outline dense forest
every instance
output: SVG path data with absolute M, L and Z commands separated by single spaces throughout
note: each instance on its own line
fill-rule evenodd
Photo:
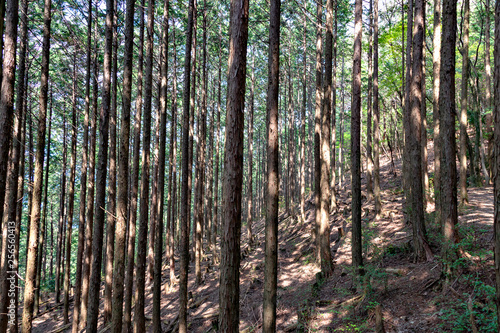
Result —
M 480 0 L 225 0 L 121 0 L 0 0 L 0 231 L 0 332 L 404 332 L 500 332 L 500 1 Z

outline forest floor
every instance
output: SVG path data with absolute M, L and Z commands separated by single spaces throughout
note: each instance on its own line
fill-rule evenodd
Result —
M 306 223 L 301 223 L 297 217 L 280 215 L 279 232 L 277 309 L 277 332 L 374 332 L 376 312 L 380 308 L 386 332 L 495 332 L 493 250 L 493 200 L 492 187 L 469 187 L 469 204 L 459 209 L 459 229 L 461 240 L 462 257 L 450 263 L 454 273 L 448 280 L 448 286 L 443 292 L 443 266 L 445 262 L 440 255 L 440 228 L 434 223 L 433 204 L 427 204 L 427 230 L 434 261 L 415 262 L 411 249 L 411 226 L 405 223 L 402 211 L 403 197 L 401 186 L 401 165 L 398 161 L 393 172 L 388 159 L 385 155 L 381 160 L 381 180 L 383 212 L 379 218 L 375 217 L 373 202 L 363 197 L 363 244 L 366 275 L 361 281 L 356 279 L 351 265 L 350 198 L 350 184 L 345 182 L 339 188 L 337 196 L 338 208 L 330 215 L 332 253 L 335 266 L 334 274 L 326 280 L 317 280 L 318 267 L 315 260 L 312 230 L 314 219 L 314 206 L 310 200 L 306 204 Z M 264 220 L 254 222 L 255 245 L 248 248 L 245 225 L 242 231 L 242 257 L 240 273 L 240 332 L 260 332 L 262 323 L 262 298 L 264 278 Z M 203 266 L 203 283 L 196 286 L 194 274 L 194 262 L 190 266 L 188 290 L 191 296 L 189 303 L 188 318 L 190 332 L 214 332 L 218 309 L 218 294 L 219 272 L 212 263 L 212 255 L 207 251 Z M 178 285 L 169 288 L 168 273 L 166 269 L 162 294 L 162 320 L 166 331 L 178 313 Z M 34 332 L 48 332 L 62 327 L 62 306 L 34 319 Z M 152 283 L 146 290 L 146 317 L 152 319 Z M 41 305 L 41 312 L 53 305 L 53 298 Z M 344 236 L 340 237 L 339 230 L 344 230 Z M 100 329 L 104 329 L 101 316 Z M 147 324 L 151 332 L 151 320 Z M 362 180 L 366 187 L 366 178 Z

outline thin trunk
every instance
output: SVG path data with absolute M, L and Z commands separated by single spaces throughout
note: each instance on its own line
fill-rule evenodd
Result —
M 281 1 L 275 0 L 270 2 L 270 22 L 269 35 L 270 45 L 268 59 L 268 70 L 269 68 L 267 99 L 267 114 L 268 122 L 267 126 L 268 130 L 267 137 L 267 190 L 265 237 L 265 264 L 264 285 L 263 318 L 263 332 L 267 333 L 276 331 L 277 275 L 278 229 L 279 199 L 279 135 L 278 131 L 279 115 L 278 103 L 279 95 L 279 60 L 280 38 L 280 11 Z
M 76 91 L 77 87 L 76 74 L 76 52 L 75 50 L 73 69 L 73 91 L 72 102 L 73 106 L 72 115 L 72 129 L 71 152 L 70 167 L 69 192 L 68 194 L 69 198 L 67 215 L 66 250 L 66 264 L 64 274 L 64 297 L 63 301 L 64 305 L 63 312 L 63 321 L 64 325 L 69 324 L 69 303 L 70 281 L 71 257 L 71 247 L 74 205 L 75 191 L 76 165 L 77 133 L 78 127 L 77 129 Z
M 79 330 L 86 328 L 88 303 L 89 285 L 92 257 L 93 228 L 94 214 L 95 180 L 96 139 L 97 125 L 98 85 L 98 80 L 97 82 L 99 63 L 98 65 L 97 48 L 97 44 L 96 42 L 94 52 L 92 81 L 92 89 L 93 93 L 92 108 L 93 113 L 90 126 L 89 151 L 89 162 L 87 192 L 87 207 L 86 214 L 85 237 L 84 255 L 82 271 L 82 286 L 81 307 L 79 325 Z
M 86 221 L 85 217 L 86 207 L 87 183 L 87 170 L 89 150 L 89 125 L 90 103 L 90 89 L 91 67 L 91 46 L 92 16 L 92 2 L 89 0 L 88 8 L 87 33 L 86 65 L 85 88 L 85 102 L 84 113 L 83 136 L 83 148 L 82 155 L 81 176 L 80 197 L 79 220 L 78 246 L 76 270 L 75 285 L 75 291 L 73 315 L 72 329 L 72 333 L 78 333 L 79 330 L 82 287 L 83 255 L 85 243 L 85 237 Z M 49 126 L 49 139 L 50 137 L 50 124 Z
M 372 145 L 372 114 L 373 110 L 372 106 L 373 98 L 373 0 L 369 0 L 369 24 L 368 28 L 369 40 L 368 55 L 368 74 L 367 113 L 367 133 L 366 150 L 367 158 L 366 157 L 367 164 L 367 188 L 366 186 L 367 194 L 367 200 L 371 201 L 373 197 L 373 176 L 372 178 L 373 170 Z
M 305 151 L 306 129 L 306 118 L 307 84 L 307 27 L 306 14 L 304 13 L 302 18 L 303 28 L 303 56 L 302 92 L 301 119 L 301 148 L 300 146 L 301 154 L 300 179 L 300 206 L 301 222 L 305 223 L 306 219 L 305 210 L 305 163 L 306 158 Z M 304 6 L 306 1 L 304 0 Z
M 247 194 L 247 234 L 249 247 L 253 244 L 252 220 L 253 218 L 252 214 L 253 204 L 252 200 L 253 198 L 253 146 L 254 122 L 254 102 L 255 80 L 255 57 L 253 53 L 252 62 L 251 84 L 250 89 L 250 103 L 248 131 L 248 177 L 247 181 L 248 185 Z
M 463 23 L 463 33 L 462 40 L 463 44 L 462 53 L 462 72 L 460 106 L 461 106 L 460 119 L 460 154 L 459 158 L 460 162 L 459 186 L 460 194 L 460 205 L 464 205 L 468 203 L 467 184 L 467 129 L 468 125 L 467 114 L 468 85 L 469 77 L 469 36 L 470 14 L 470 9 L 469 0 L 464 0 L 463 7 L 464 12 Z
M 352 212 L 352 263 L 358 274 L 363 274 L 362 242 L 361 217 L 361 186 L 360 159 L 361 155 L 360 146 L 360 134 L 361 126 L 360 122 L 361 108 L 361 50 L 362 28 L 362 0 L 356 0 L 355 5 L 355 19 L 354 42 L 352 97 L 351 126 L 351 165 L 352 187 L 352 201 L 351 206 Z
M 436 217 L 436 222 L 439 226 L 441 223 L 441 196 L 440 192 L 441 184 L 441 169 L 440 165 L 441 161 L 440 124 L 439 100 L 440 78 L 441 54 L 441 0 L 434 0 L 434 19 L 433 26 L 434 24 L 433 47 L 433 115 L 434 129 L 433 133 L 434 147 L 434 193 Z
M 239 330 L 239 286 L 240 264 L 240 248 L 242 201 L 243 164 L 243 149 L 245 89 L 246 77 L 249 6 L 249 0 L 231 0 L 230 17 L 230 30 L 228 76 L 226 127 L 226 143 L 231 142 L 225 146 L 223 188 L 224 215 L 222 228 L 221 249 L 219 303 L 219 328 L 221 332 L 235 332 Z
M 190 75 L 193 28 L 194 4 L 195 0 L 189 0 L 188 11 L 188 22 L 186 34 L 186 42 L 184 71 L 185 75 L 183 91 L 183 109 L 182 154 L 182 173 L 181 196 L 181 214 L 180 254 L 180 272 L 179 295 L 179 333 L 187 333 L 187 291 L 188 275 L 189 253 L 189 215 L 188 198 L 190 195 L 188 180 L 191 168 L 189 164 L 189 155 L 190 99 L 191 77 Z
M 144 38 L 144 10 L 145 0 L 141 0 L 141 4 L 139 7 L 139 19 L 140 23 L 139 32 L 138 57 L 137 89 L 135 123 L 134 126 L 133 167 L 131 181 L 130 205 L 129 214 L 129 232 L 127 248 L 127 256 L 128 260 L 125 279 L 124 322 L 124 327 L 126 332 L 131 332 L 131 314 L 134 274 L 134 267 L 135 247 L 137 212 L 138 190 L 139 186 L 140 154 L 141 124 L 143 84 L 143 60 Z
M 64 113 L 63 115 L 63 153 L 62 160 L 61 183 L 61 187 L 59 207 L 60 214 L 59 215 L 58 233 L 57 242 L 56 265 L 55 281 L 56 303 L 59 303 L 60 299 L 61 289 L 60 280 L 62 262 L 64 261 L 63 243 L 64 227 L 64 222 L 66 218 L 66 210 L 67 208 L 65 204 L 66 192 L 66 169 L 67 165 L 66 136 L 67 138 L 66 129 L 66 118 Z
M 118 46 L 117 33 L 117 1 L 114 1 L 113 29 L 112 64 L 111 103 L 109 123 L 109 166 L 108 193 L 106 236 L 106 241 L 105 268 L 104 309 L 103 313 L 104 325 L 111 321 L 112 305 L 112 294 L 113 272 L 115 227 L 117 215 L 116 217 L 117 165 L 116 166 L 117 153 L 116 149 L 117 141 L 117 89 L 118 85 L 117 78 L 117 50 Z
M 484 65 L 485 63 L 485 94 L 486 106 L 488 110 L 492 110 L 493 106 L 493 100 L 491 94 L 491 75 L 490 52 L 490 39 L 491 41 L 490 32 L 491 25 L 490 18 L 490 0 L 485 0 L 485 40 L 484 48 L 485 56 Z M 492 159 L 493 145 L 493 139 L 494 137 L 491 128 L 488 131 L 490 135 L 490 139 L 488 141 L 488 153 L 489 173 L 490 179 L 492 179 L 493 171 L 493 166 L 494 164 Z
M 379 38 L 378 29 L 378 0 L 374 0 L 373 13 L 374 14 L 373 21 L 373 74 L 373 136 L 374 144 L 373 151 L 374 173 L 374 184 L 373 188 L 375 204 L 375 211 L 378 217 L 381 215 L 382 209 L 382 205 L 380 191 L 380 163 L 379 159 L 380 151 L 380 132 L 379 127 L 380 121 L 379 98 L 378 73 L 378 36 Z
M 29 245 L 27 253 L 27 260 L 22 321 L 22 333 L 31 332 L 33 315 L 35 281 L 36 275 L 38 238 L 42 192 L 43 164 L 44 160 L 46 120 L 48 95 L 49 61 L 50 49 L 51 0 L 45 0 L 44 5 L 44 17 L 43 38 L 41 71 L 40 94 L 39 102 L 40 106 L 38 117 L 38 127 L 37 150 L 35 160 L 35 176 L 33 188 L 33 195 L 31 208 Z M 6 51 L 4 59 L 15 64 L 15 50 L 11 52 L 11 47 L 15 47 L 15 41 L 17 37 L 17 20 L 18 0 L 7 1 L 6 14 L 6 31 L 10 31 L 5 36 L 14 36 L 14 42 L 7 38 L 5 42 Z M 11 66 L 4 66 L 4 71 L 2 89 L 2 106 L 4 99 L 4 94 L 13 82 L 13 73 L 7 70 L 9 67 L 13 70 Z M 5 175 L 1 175 L 0 178 L 4 179 Z
M 136 274 L 135 306 L 134 309 L 134 333 L 145 332 L 145 316 L 144 312 L 145 308 L 144 304 L 145 298 L 145 278 L 148 223 L 149 196 L 150 164 L 151 130 L 152 96 L 153 62 L 154 16 L 155 0 L 149 0 L 148 5 L 148 12 L 146 48 L 146 59 L 144 95 L 144 119 L 143 138 L 142 161 L 141 193 L 140 198 L 140 208 Z
M 496 287 L 496 296 L 495 300 L 497 311 L 497 324 L 500 328 L 500 2 L 496 0 L 495 11 L 495 32 L 494 55 L 494 116 L 495 120 L 494 133 L 494 150 L 495 154 L 493 158 L 494 164 L 494 194 L 495 208 L 494 225 L 495 247 L 495 265 Z
M 99 309 L 99 295 L 101 280 L 102 256 L 105 213 L 106 185 L 109 130 L 110 111 L 112 49 L 114 6 L 113 0 L 106 0 L 106 17 L 105 40 L 105 47 L 103 69 L 103 87 L 102 104 L 100 112 L 99 149 L 97 164 L 96 184 L 95 221 L 93 228 L 92 251 L 92 260 L 89 290 L 89 301 L 87 317 L 87 332 L 97 332 Z
M 126 9 L 125 36 L 124 61 L 123 86 L 123 104 L 121 118 L 120 143 L 118 167 L 117 208 L 116 213 L 117 220 L 116 224 L 114 265 L 113 280 L 113 288 L 112 328 L 112 332 L 117 333 L 122 333 L 124 286 L 125 262 L 126 239 L 125 235 L 128 213 L 128 192 L 129 160 L 130 114 L 131 105 L 133 44 L 134 12 L 135 0 L 127 0 Z M 129 257 L 129 261 L 133 261 L 133 257 Z
M 336 176 L 335 172 L 336 164 L 336 119 L 337 97 L 337 50 L 338 28 L 338 1 L 334 0 L 333 5 L 333 18 L 332 37 L 333 41 L 332 68 L 332 83 L 331 126 L 332 131 L 331 134 L 331 164 L 330 171 L 331 169 L 330 178 L 330 210 L 333 210 L 337 208 L 336 191 L 335 185 L 336 181 Z

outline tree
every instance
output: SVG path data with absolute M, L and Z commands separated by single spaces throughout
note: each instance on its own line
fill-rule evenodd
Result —
M 382 207 L 380 192 L 380 161 L 379 157 L 380 151 L 380 131 L 379 127 L 380 121 L 379 96 L 379 83 L 378 79 L 379 73 L 378 69 L 379 67 L 379 55 L 378 48 L 379 44 L 378 39 L 379 39 L 378 26 L 378 0 L 374 0 L 373 9 L 373 77 L 373 141 L 374 145 L 373 150 L 374 174 L 373 188 L 375 204 L 375 211 L 378 217 L 381 213 Z
M 434 193 L 436 217 L 436 221 L 439 225 L 441 222 L 441 173 L 440 163 L 441 158 L 440 127 L 440 120 L 439 95 L 440 83 L 441 51 L 441 0 L 434 0 L 434 19 L 433 26 L 434 24 L 433 47 L 433 101 L 434 141 Z
M 456 225 L 458 221 L 457 208 L 457 188 L 455 122 L 456 107 L 455 100 L 455 59 L 456 25 L 457 20 L 456 8 L 457 4 L 456 1 L 444 0 L 443 3 L 441 57 L 439 99 L 440 121 L 441 167 L 441 175 L 447 175 L 448 181 L 441 181 L 441 204 L 443 233 L 444 237 L 445 255 L 448 260 L 453 257 L 451 245 L 458 242 L 458 234 L 456 229 Z M 447 265 L 446 270 L 451 270 L 450 265 Z
M 500 1 L 496 1 L 495 10 L 495 32 L 494 55 L 494 114 L 495 120 L 494 145 L 495 143 L 494 152 L 494 164 L 495 168 L 494 172 L 494 197 L 495 207 L 494 224 L 495 246 L 495 264 L 496 286 L 496 296 L 497 318 L 497 324 L 500 328 L 500 243 Z
M 190 99 L 190 95 L 191 79 L 189 73 L 191 66 L 191 54 L 193 30 L 194 0 L 189 0 L 187 29 L 186 34 L 186 41 L 184 71 L 185 74 L 183 92 L 183 113 L 182 146 L 182 164 L 181 203 L 181 215 L 180 256 L 179 310 L 179 333 L 187 333 L 187 289 L 188 275 L 189 253 L 189 216 L 188 197 L 190 194 L 188 180 L 189 174 L 191 169 L 189 165 L 189 155 Z
M 128 214 L 128 205 L 129 153 L 130 119 L 132 79 L 132 63 L 134 17 L 135 0 L 128 0 L 126 4 L 125 41 L 124 57 L 123 90 L 123 105 L 121 117 L 120 144 L 120 152 L 118 162 L 117 212 L 117 220 L 115 240 L 115 248 L 113 280 L 113 303 L 114 305 L 112 315 L 112 332 L 117 333 L 122 332 L 124 287 L 125 262 L 126 240 L 125 234 Z M 133 262 L 133 256 L 128 259 Z
M 269 71 L 268 80 L 267 103 L 266 111 L 268 120 L 267 129 L 268 133 L 267 170 L 267 191 L 265 238 L 265 264 L 264 287 L 263 316 L 263 332 L 276 332 L 276 306 L 277 284 L 278 228 L 279 200 L 279 135 L 278 130 L 279 104 L 279 62 L 280 40 L 280 12 L 281 0 L 275 0 L 270 2 L 270 16 L 268 65 Z
M 230 31 L 229 52 L 228 91 L 226 122 L 226 129 L 224 165 L 223 190 L 224 215 L 222 228 L 221 249 L 219 304 L 219 328 L 221 332 L 235 332 L 239 330 L 239 280 L 240 258 L 241 217 L 243 170 L 243 159 L 244 109 L 246 76 L 249 6 L 249 0 L 231 0 L 230 19 Z
M 469 73 L 469 37 L 470 15 L 470 9 L 469 0 L 464 0 L 463 7 L 464 14 L 463 23 L 463 32 L 462 39 L 463 43 L 462 52 L 462 72 L 460 106 L 461 106 L 460 119 L 460 153 L 459 157 L 460 163 L 459 185 L 460 191 L 460 205 L 468 204 L 467 183 L 467 158 L 466 154 L 467 146 L 467 129 L 468 125 L 467 118 L 467 105 Z
M 38 237 L 41 208 L 42 192 L 43 167 L 45 148 L 45 138 L 48 90 L 51 24 L 51 0 L 45 0 L 44 5 L 44 21 L 43 36 L 41 76 L 39 105 L 40 103 L 40 110 L 38 116 L 38 131 L 37 150 L 35 160 L 35 175 L 31 208 L 29 245 L 27 257 L 26 276 L 25 280 L 24 301 L 22 320 L 22 332 L 25 333 L 31 332 L 32 326 L 34 299 L 34 289 L 35 285 L 38 245 Z M 7 6 L 7 20 L 6 31 L 14 31 L 17 29 L 17 19 L 18 1 L 8 1 Z M 15 50 L 15 42 L 5 40 L 6 53 L 3 60 L 10 56 L 15 55 L 15 51 L 12 53 L 7 52 L 12 45 Z M 2 84 L 2 96 L 1 100 L 4 100 L 3 94 L 3 90 L 9 86 Z M 2 80 L 6 80 L 10 73 L 8 71 Z M 14 32 L 14 41 L 17 37 L 15 32 Z M 4 66 L 4 72 L 9 67 Z M 7 36 L 13 36 L 10 32 Z M 10 61 L 14 62 L 12 57 Z M 11 12 L 15 10 L 15 14 Z
M 110 102 L 111 94 L 111 69 L 113 26 L 113 16 L 114 7 L 113 0 L 106 0 L 105 50 L 104 55 L 103 71 L 104 77 L 103 84 L 102 105 L 100 113 L 99 148 L 97 167 L 96 184 L 95 217 L 95 222 L 93 226 L 92 253 L 93 261 L 91 267 L 91 272 L 89 288 L 89 301 L 87 317 L 87 332 L 96 332 L 97 330 L 99 307 L 99 294 L 101 278 L 103 238 L 105 211 L 106 178 L 107 172 L 108 153 L 107 151 L 109 135 Z
M 363 263 L 362 256 L 361 203 L 361 183 L 360 160 L 361 153 L 360 148 L 360 123 L 361 101 L 361 50 L 362 28 L 362 0 L 355 0 L 355 19 L 354 42 L 353 70 L 352 85 L 352 99 L 351 122 L 351 166 L 352 188 L 352 259 L 353 267 L 357 270 L 359 274 L 363 273 L 362 267 Z

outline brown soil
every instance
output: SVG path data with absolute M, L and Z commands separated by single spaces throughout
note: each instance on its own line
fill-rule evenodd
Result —
M 365 278 L 358 280 L 352 275 L 350 246 L 350 184 L 346 183 L 339 187 L 338 199 L 339 207 L 330 217 L 332 250 L 335 267 L 334 275 L 325 281 L 315 281 L 319 269 L 315 262 L 311 233 L 314 219 L 314 205 L 308 200 L 307 221 L 303 224 L 293 217 L 280 215 L 279 240 L 277 315 L 277 332 L 373 332 L 375 328 L 375 306 L 380 303 L 386 332 L 433 332 L 472 331 L 472 321 L 481 332 L 488 332 L 489 315 L 495 318 L 490 310 L 492 302 L 487 291 L 494 285 L 493 258 L 493 196 L 491 187 L 469 188 L 469 205 L 460 209 L 460 228 L 464 254 L 448 284 L 443 292 L 442 263 L 439 256 L 439 228 L 433 222 L 433 204 L 428 205 L 427 225 L 430 242 L 435 258 L 430 262 L 415 262 L 411 253 L 411 227 L 405 224 L 402 212 L 403 196 L 401 188 L 401 164 L 396 162 L 396 174 L 391 172 L 388 157 L 382 159 L 382 183 L 383 213 L 377 220 L 373 212 L 373 202 L 363 201 Z M 264 275 L 264 221 L 260 220 L 253 225 L 257 243 L 251 249 L 247 249 L 247 239 L 243 236 L 240 291 L 240 332 L 260 332 L 262 321 L 262 298 Z M 212 256 L 207 250 L 203 266 L 203 284 L 195 285 L 194 264 L 190 266 L 188 290 L 192 296 L 191 305 L 201 303 L 198 307 L 188 310 L 189 332 L 215 332 L 216 316 L 209 316 L 218 312 L 218 270 L 211 264 Z M 168 287 L 168 274 L 166 269 L 162 296 L 162 319 L 165 329 L 178 313 L 178 286 Z M 62 326 L 62 309 L 58 308 L 34 320 L 34 332 L 47 332 Z M 146 291 L 146 316 L 150 319 L 152 312 L 152 285 Z M 464 315 L 468 303 L 474 308 L 473 316 Z M 42 311 L 53 305 L 53 298 L 41 306 Z M 339 239 L 339 227 L 346 231 L 346 235 Z M 147 322 L 151 332 L 151 320 Z

